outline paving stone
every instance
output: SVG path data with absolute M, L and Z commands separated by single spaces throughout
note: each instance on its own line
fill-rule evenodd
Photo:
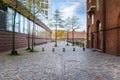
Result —
M 120 80 L 120 57 L 118 57 L 102 53 L 95 51 L 94 53 L 92 50 L 88 49 L 85 50 L 87 51 L 83 51 L 81 47 L 75 46 L 74 45 L 75 51 L 74 53 L 73 48 L 74 47 L 70 44 L 69 46 L 64 45 L 67 43 L 63 42 L 58 42 L 58 47 L 54 47 L 54 43 L 50 43 L 42 45 L 36 46 L 35 48 L 36 52 L 33 53 L 25 51 L 25 49 L 18 49 L 18 52 L 23 55 L 15 56 L 13 56 L 7 55 L 11 52 L 0 53 L 0 80 Z M 43 53 L 41 50 L 43 46 L 45 50 Z M 53 47 L 55 50 L 55 52 L 52 51 Z M 63 52 L 63 48 L 65 48 L 65 52 Z

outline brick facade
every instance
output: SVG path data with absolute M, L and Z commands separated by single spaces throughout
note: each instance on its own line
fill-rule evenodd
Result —
M 119 44 L 120 40 L 120 35 L 119 37 L 120 31 L 120 0 L 91 0 L 91 3 L 90 1 L 89 3 L 90 0 L 87 0 L 87 47 L 98 49 L 102 50 L 102 51 L 107 53 L 110 54 L 118 56 L 120 56 L 120 46 L 119 48 L 120 42 Z M 94 18 L 94 21 L 92 21 L 92 18 Z M 95 15 L 94 16 L 94 17 L 91 16 Z M 91 23 L 94 22 L 93 24 Z
M 4 31 L 0 30 L 0 52 L 7 51 L 7 50 L 11 50 L 12 48 L 12 32 Z M 16 43 L 15 47 L 17 48 L 26 47 L 27 45 L 27 38 L 26 40 L 27 36 L 28 35 L 22 34 L 20 34 L 16 33 L 15 40 L 15 45 Z
M 2 52 L 7 51 L 12 49 L 12 32 L 8 31 L 0 30 L 0 52 Z M 15 33 L 15 47 L 16 49 L 24 47 L 27 47 L 28 41 L 27 34 L 19 33 Z M 35 45 L 42 44 L 48 42 L 50 42 L 50 39 L 46 40 L 46 38 L 36 38 L 35 41 Z M 31 44 L 31 41 L 30 42 Z
M 72 31 L 68 33 L 68 38 L 69 42 L 72 42 L 74 37 L 74 43 L 77 44 L 82 45 L 84 43 L 86 47 L 86 32 L 84 31 L 80 32 L 74 31 L 72 33 Z M 74 36 L 73 37 L 73 35 L 74 35 Z

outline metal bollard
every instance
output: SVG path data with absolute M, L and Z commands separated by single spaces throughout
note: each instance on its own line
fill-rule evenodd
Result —
M 55 51 L 54 47 L 52 51 L 54 52 Z
M 42 48 L 42 52 L 44 52 L 44 48 Z
M 85 47 L 83 47 L 83 51 L 85 51 Z
M 65 48 L 63 48 L 63 52 L 65 52 Z
M 84 42 L 83 44 L 83 51 L 85 51 Z
M 75 48 L 73 48 L 73 51 L 75 51 Z

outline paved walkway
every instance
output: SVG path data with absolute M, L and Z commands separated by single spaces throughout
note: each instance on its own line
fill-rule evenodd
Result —
M 97 52 L 93 52 L 93 51 L 88 49 L 84 52 L 83 50 L 82 52 L 82 48 L 75 46 L 75 51 L 74 53 L 73 48 L 71 45 L 67 46 L 64 45 L 67 43 L 63 42 L 59 42 L 58 45 L 58 47 L 54 47 L 54 43 L 48 43 L 50 44 L 41 45 L 34 48 L 39 51 L 37 51 L 33 53 L 31 53 L 22 49 L 23 50 L 18 50 L 19 53 L 23 55 L 16 56 L 12 56 L 8 55 L 9 52 L 4 53 L 0 53 L 0 80 L 120 80 L 120 57 L 113 56 Z M 42 53 L 41 49 L 43 46 L 45 49 L 44 53 L 43 51 Z M 55 52 L 52 52 L 53 47 L 55 50 Z M 65 52 L 63 52 L 63 48 L 65 48 Z

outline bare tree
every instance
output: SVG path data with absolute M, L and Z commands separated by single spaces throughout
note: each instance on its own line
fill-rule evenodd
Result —
M 22 4 L 28 8 L 29 12 L 31 12 L 32 8 L 32 1 L 30 0 L 24 0 L 26 1 L 22 0 L 22 2 L 21 0 Z M 28 45 L 26 50 L 31 50 L 30 45 L 30 19 L 28 22 L 28 30 L 27 28 L 28 32 Z M 29 15 L 27 17 L 33 16 L 31 14 L 27 14 Z
M 20 3 L 16 0 L 15 1 L 15 8 L 13 16 L 13 25 L 12 29 L 13 33 L 13 37 L 11 38 L 13 38 L 12 42 L 13 40 L 12 52 L 11 50 L 11 55 L 18 55 L 18 53 L 15 49 L 15 28 L 16 24 L 15 23 L 16 19 L 16 15 L 17 11 L 16 11 L 18 8 L 18 6 L 21 7 L 17 4 Z
M 63 27 L 62 23 L 63 21 L 61 17 L 61 14 L 59 10 L 56 10 L 54 14 L 55 26 L 55 47 L 57 47 L 57 28 L 59 27 Z
M 72 46 L 74 46 L 74 33 L 75 29 L 81 28 L 80 27 L 80 22 L 78 17 L 77 16 L 73 16 L 71 17 L 67 17 L 65 21 L 66 21 L 66 24 L 68 29 L 72 29 Z M 67 42 L 68 40 L 68 32 L 67 34 Z M 69 26 L 69 27 L 68 28 L 68 26 Z M 67 45 L 68 45 L 68 44 L 67 43 Z
M 32 37 L 31 44 L 32 42 L 31 48 L 31 50 L 29 51 L 34 52 L 35 40 L 35 21 L 37 18 L 36 19 L 37 15 L 39 15 L 42 11 L 43 7 L 41 6 L 40 5 L 42 1 L 43 0 L 26 0 L 26 5 L 29 9 L 32 14 L 34 15 L 32 15 L 33 17 L 32 21 L 33 19 L 33 26 L 32 33 Z M 28 30 L 28 49 L 30 49 L 29 46 L 30 48 L 30 30 Z M 30 14 L 29 16 L 31 16 Z M 30 29 L 29 27 L 28 29 Z M 29 24 L 30 26 L 30 23 Z

